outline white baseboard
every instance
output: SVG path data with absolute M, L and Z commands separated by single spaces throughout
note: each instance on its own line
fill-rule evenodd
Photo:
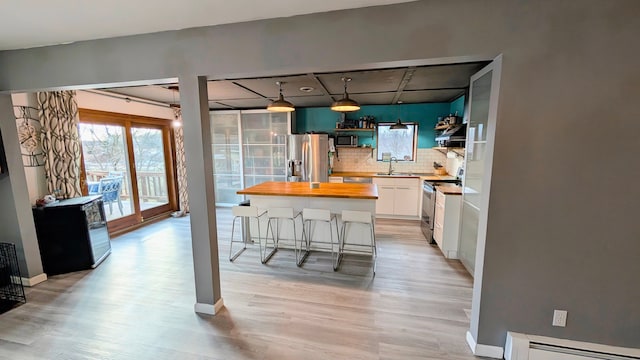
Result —
M 213 305 L 209 304 L 197 303 L 194 306 L 194 311 L 197 313 L 211 315 L 215 315 L 224 307 L 224 303 L 222 298 L 221 298 Z
M 502 347 L 486 345 L 481 344 L 477 344 L 472 334 L 468 330 L 466 334 L 466 339 L 468 344 L 472 351 L 475 356 L 490 357 L 490 358 L 503 359 L 504 350 Z
M 21 282 L 23 286 L 30 287 L 34 286 L 47 280 L 47 274 L 43 273 L 30 278 L 21 277 L 18 281 L 15 278 L 14 281 L 15 282 Z

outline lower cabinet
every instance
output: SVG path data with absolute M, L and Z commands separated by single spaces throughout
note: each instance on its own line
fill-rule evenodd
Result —
M 385 177 L 383 178 L 373 178 L 373 183 L 377 185 L 378 189 L 378 199 L 376 202 L 376 216 L 381 217 L 418 218 L 420 215 L 420 210 L 421 190 L 419 178 L 405 178 Z
M 461 195 L 457 194 L 452 194 L 448 195 L 437 189 L 436 194 L 436 202 L 434 218 L 434 224 L 433 237 L 438 246 L 441 250 L 446 258 L 454 259 L 458 259 L 459 235 L 459 231 L 461 204 Z

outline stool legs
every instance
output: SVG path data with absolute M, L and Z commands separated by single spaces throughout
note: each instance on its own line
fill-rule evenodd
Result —
M 339 259 L 341 262 L 344 252 L 345 240 L 347 225 L 357 223 L 364 225 L 368 225 L 370 229 L 371 246 L 371 254 L 373 258 L 373 277 L 376 273 L 377 251 L 377 246 L 375 236 L 375 223 L 372 218 L 368 219 L 351 221 L 343 217 L 343 221 L 341 230 L 341 234 L 340 255 Z M 366 246 L 368 245 L 352 244 L 350 245 L 355 246 Z M 339 261 L 338 265 L 341 263 Z
M 331 216 L 329 220 L 309 219 L 305 219 L 303 224 L 306 228 L 306 230 L 303 229 L 303 244 L 301 244 L 301 251 L 305 252 L 301 257 L 298 266 L 302 266 L 307 257 L 310 252 L 311 236 L 313 232 L 312 223 L 319 222 L 323 222 L 329 225 L 331 254 L 332 266 L 334 271 L 338 270 L 340 258 L 340 237 L 337 219 L 335 216 Z M 334 235 L 333 230 L 335 229 L 336 240 L 334 242 Z M 302 246 L 306 247 L 302 250 Z
M 243 219 L 243 216 L 234 216 L 232 223 L 232 229 L 230 245 L 229 256 L 229 261 L 233 262 L 247 247 L 246 239 L 244 235 L 242 240 L 234 240 L 235 225 L 237 219 Z M 233 248 L 234 243 L 242 243 L 243 247 L 234 253 Z M 260 242 L 260 226 L 259 221 L 257 221 L 258 231 L 258 237 Z
M 267 231 L 265 243 L 265 249 L 263 253 L 262 262 L 266 263 L 278 249 L 281 227 L 281 220 L 287 220 L 291 221 L 293 233 L 294 251 L 297 265 L 299 262 L 300 252 L 298 248 L 298 240 L 296 220 L 302 216 L 300 212 L 296 214 L 292 208 L 273 208 L 268 211 L 268 216 Z M 267 253 L 269 230 L 271 233 L 271 237 L 273 246 L 271 252 Z M 304 238 L 304 225 L 302 228 L 302 238 Z M 273 221 L 275 221 L 275 226 L 276 230 L 274 232 L 274 226 Z
M 333 233 L 331 233 L 331 241 L 332 257 L 333 271 L 337 271 L 340 264 L 341 258 L 340 250 L 341 244 L 341 239 L 340 239 L 338 226 L 337 217 L 334 216 L 333 219 L 335 223 L 335 229 L 337 241 L 336 246 L 337 244 L 337 250 L 335 251 L 335 255 L 334 257 L 334 252 Z M 331 223 L 330 226 L 331 228 Z
M 375 225 L 372 221 L 371 226 L 371 234 L 373 246 L 373 256 L 374 260 L 373 269 L 373 275 L 374 277 L 376 273 L 377 255 L 377 247 L 375 235 Z
M 245 233 L 242 240 L 234 240 L 236 220 L 239 219 L 250 222 L 251 219 L 255 219 L 257 224 L 258 234 L 258 240 L 261 245 L 260 218 L 267 212 L 265 211 L 260 211 L 256 206 L 239 206 L 241 205 L 232 207 L 232 213 L 234 217 L 232 221 L 232 228 L 229 253 L 229 260 L 234 261 L 247 247 L 247 243 L 248 237 Z M 234 251 L 234 243 L 242 243 L 243 247 L 235 252 Z M 249 226 L 247 226 L 247 230 L 249 233 Z
M 276 220 L 276 229 L 277 227 L 276 233 L 280 234 L 279 233 L 278 219 L 269 218 L 267 221 L 267 228 L 265 236 L 264 248 L 260 242 L 260 252 L 262 265 L 263 264 L 267 263 L 273 255 L 277 252 L 278 248 L 278 237 L 274 235 L 272 223 L 272 220 Z M 271 234 L 272 246 L 271 251 L 267 252 L 268 248 L 269 234 L 269 230 L 271 230 Z

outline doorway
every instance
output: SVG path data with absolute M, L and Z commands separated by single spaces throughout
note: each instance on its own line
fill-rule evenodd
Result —
M 116 232 L 139 224 L 151 218 L 174 211 L 177 203 L 176 198 L 174 167 L 174 153 L 170 120 L 84 109 L 79 109 L 80 120 L 79 131 L 82 150 L 81 166 L 83 173 L 81 187 L 86 195 L 102 195 L 105 207 L 109 232 Z

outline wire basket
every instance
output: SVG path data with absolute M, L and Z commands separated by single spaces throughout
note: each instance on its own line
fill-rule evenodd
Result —
M 26 302 L 25 294 L 21 279 L 20 271 L 18 265 L 16 249 L 14 244 L 6 243 L 0 243 L 0 314 Z

